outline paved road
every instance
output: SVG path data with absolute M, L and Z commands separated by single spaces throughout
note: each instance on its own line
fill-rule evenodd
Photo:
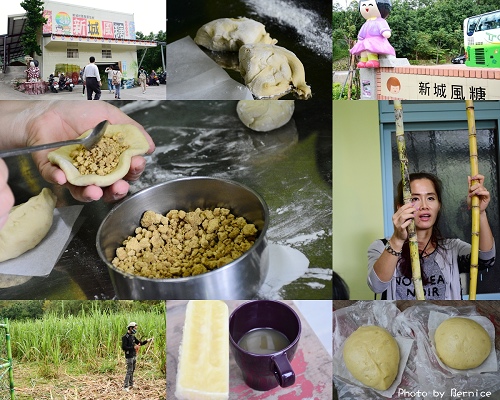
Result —
M 73 92 L 65 91 L 57 93 L 51 93 L 50 91 L 41 95 L 29 95 L 18 91 L 9 83 L 0 80 L 0 100 L 61 100 L 65 99 L 70 100 L 86 100 L 86 94 L 82 97 L 82 86 L 78 85 L 74 88 Z M 142 93 L 142 89 L 140 87 L 136 87 L 129 89 L 122 89 L 120 94 L 121 100 L 166 100 L 166 85 L 161 85 L 159 86 L 148 87 L 145 94 Z M 101 100 L 114 100 L 114 95 L 107 90 L 102 90 Z

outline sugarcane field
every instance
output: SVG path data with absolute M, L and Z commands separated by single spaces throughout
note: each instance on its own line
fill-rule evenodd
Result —
M 46 301 L 0 302 L 0 314 L 12 316 L 8 320 L 12 360 L 13 391 L 16 399 L 165 399 L 165 339 L 166 319 L 164 302 L 102 301 L 98 302 L 84 301 Z M 132 321 L 136 321 L 136 334 L 140 339 L 155 338 L 137 349 L 133 389 L 124 392 L 124 379 L 127 371 L 126 360 L 122 346 L 122 337 L 127 334 L 127 326 Z M 8 374 L 3 374 L 0 384 L 3 391 L 0 397 L 7 399 L 9 390 Z

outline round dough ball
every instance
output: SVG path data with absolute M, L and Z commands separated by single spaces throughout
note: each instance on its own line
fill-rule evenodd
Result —
M 435 332 L 434 338 L 436 346 L 436 351 L 438 356 L 444 364 L 452 368 L 462 370 L 475 368 L 481 365 L 487 358 L 491 350 L 491 340 L 486 330 L 478 323 L 471 319 L 459 317 L 454 317 L 446 320 L 439 325 Z
M 286 124 L 292 117 L 294 110 L 294 100 L 240 100 L 237 105 L 237 113 L 241 121 L 248 127 L 253 130 L 261 132 L 265 132 L 276 129 Z
M 396 378 L 398 371 L 400 356 L 399 346 L 393 336 L 386 329 L 376 326 L 362 326 L 349 336 L 345 343 L 343 351 L 343 356 L 346 367 L 353 376 L 364 385 L 380 390 L 387 390 L 392 384 Z
M 49 188 L 44 188 L 39 195 L 30 198 L 27 202 L 12 208 L 10 212 L 6 223 L 0 231 L 0 262 L 15 258 L 36 246 L 47 234 L 52 226 L 54 209 L 56 204 L 56 197 Z

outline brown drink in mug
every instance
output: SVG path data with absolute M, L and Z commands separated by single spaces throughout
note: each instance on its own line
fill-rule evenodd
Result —
M 294 310 L 282 302 L 265 300 L 258 300 L 245 303 L 234 310 L 229 319 L 229 328 L 230 346 L 237 364 L 241 370 L 245 383 L 254 390 L 264 391 L 272 389 L 278 386 L 286 387 L 295 383 L 295 374 L 290 363 L 296 352 L 301 332 L 301 322 Z

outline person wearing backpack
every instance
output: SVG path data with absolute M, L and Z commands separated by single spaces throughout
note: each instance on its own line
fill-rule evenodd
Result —
M 128 391 L 133 388 L 134 384 L 133 379 L 136 363 L 136 359 L 137 353 L 140 347 L 145 345 L 153 340 L 153 338 L 147 339 L 143 341 L 138 340 L 135 336 L 137 332 L 138 323 L 134 322 L 130 322 L 127 327 L 127 332 L 122 338 L 122 349 L 125 353 L 126 360 L 126 364 L 127 368 L 124 383 L 124 390 Z
M 112 80 L 112 85 L 114 86 L 115 90 L 115 99 L 120 99 L 121 80 L 122 74 L 118 66 L 116 64 L 114 67 L 113 65 Z

